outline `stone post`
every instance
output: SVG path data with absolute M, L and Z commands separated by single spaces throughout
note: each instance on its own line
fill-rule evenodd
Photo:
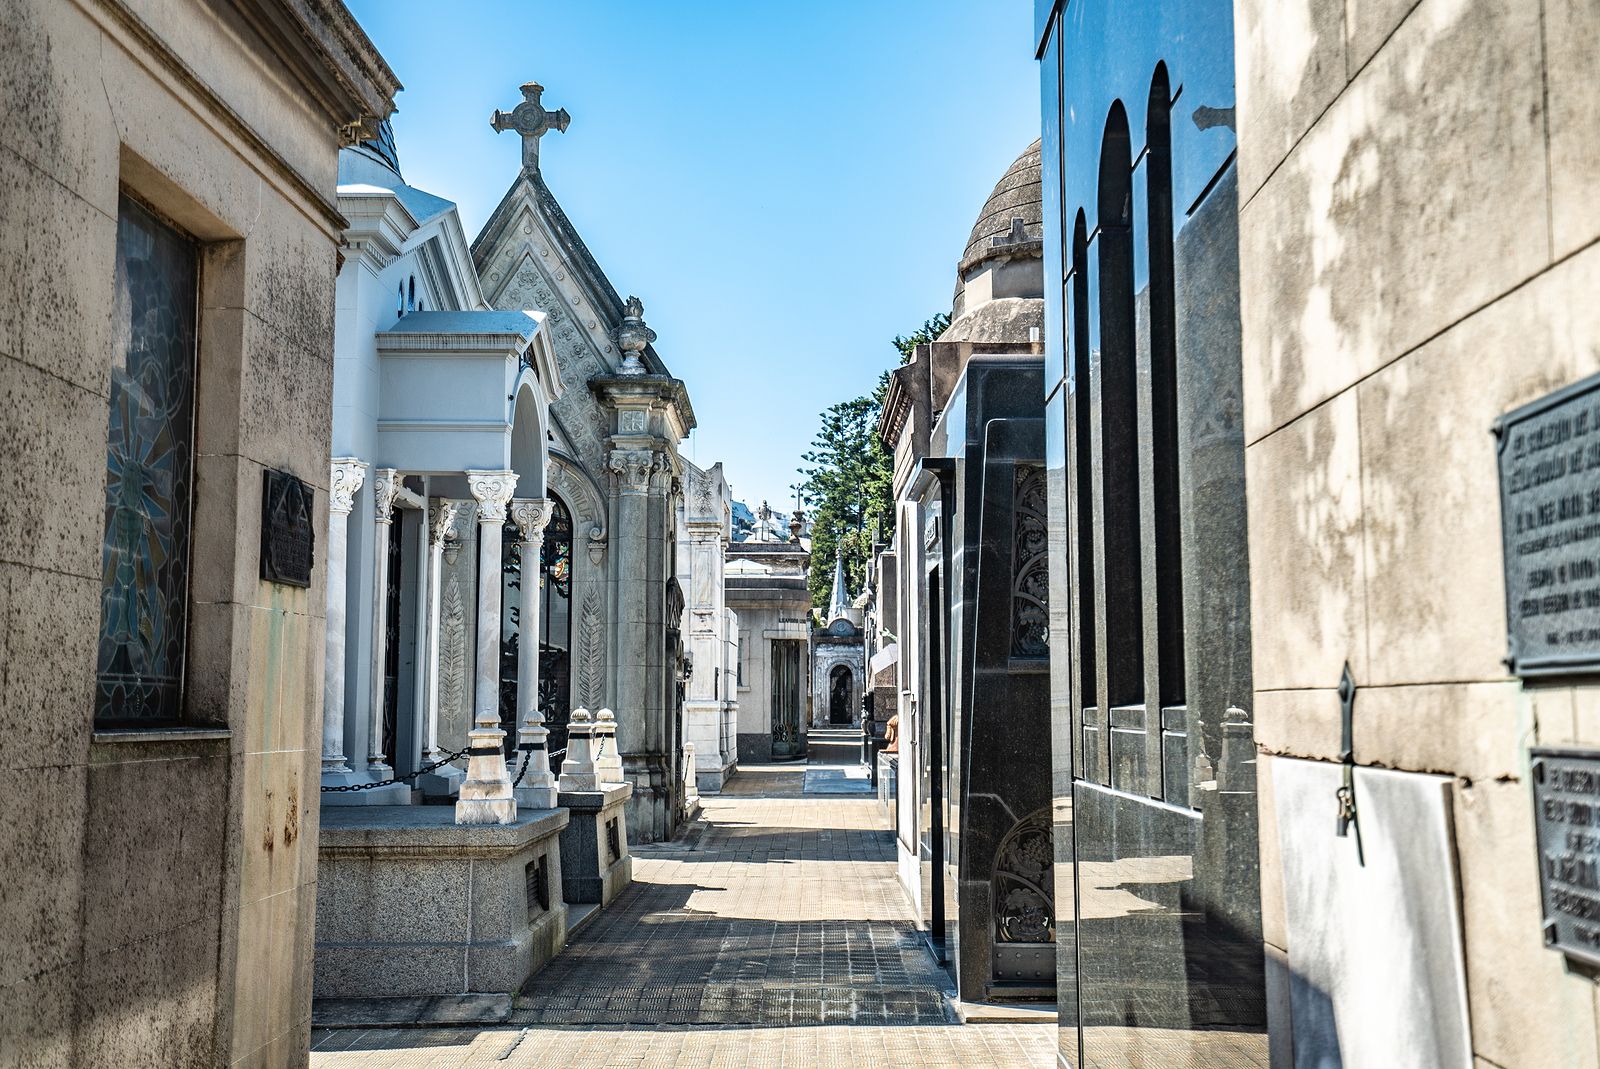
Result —
M 332 776 L 339 783 L 346 782 L 351 771 L 344 754 L 344 731 L 347 599 L 348 520 L 356 495 L 365 479 L 366 465 L 355 458 L 334 458 L 331 465 L 329 504 L 329 533 L 327 555 L 327 647 L 324 660 L 324 707 L 322 775 L 325 780 Z
M 597 789 L 598 783 L 593 757 L 592 742 L 594 735 L 594 722 L 588 709 L 580 708 L 572 711 L 568 726 L 568 745 L 558 786 L 562 792 L 593 791 Z
M 519 717 L 517 745 L 523 763 L 528 766 L 514 792 L 519 806 L 542 809 L 556 806 L 556 785 L 550 769 L 546 741 L 548 734 L 542 712 L 538 707 L 541 598 L 541 565 L 543 532 L 552 512 L 550 501 L 543 499 L 513 501 L 509 511 L 518 528 L 521 566 L 518 626 L 518 669 L 517 706 Z
M 425 718 L 423 764 L 433 764 L 445 755 L 438 745 L 440 640 L 441 632 L 441 595 L 444 551 L 446 542 L 457 537 L 456 524 L 467 507 L 464 503 L 442 500 L 430 507 L 426 528 L 427 552 L 425 679 Z M 462 774 L 455 766 L 445 766 L 419 778 L 418 786 L 435 795 L 454 793 Z
M 375 468 L 372 482 L 375 528 L 373 547 L 373 572 L 374 578 L 372 610 L 371 676 L 367 771 L 373 780 L 388 778 L 393 771 L 385 760 L 383 730 L 386 693 L 385 688 L 389 547 L 392 530 L 394 501 L 400 488 L 399 472 L 390 468 Z
M 499 669 L 502 625 L 501 586 L 502 528 L 517 479 L 515 471 L 467 471 L 468 486 L 478 504 L 479 548 L 477 648 L 473 729 L 469 733 L 470 746 L 467 779 L 462 783 L 456 809 L 457 824 L 512 823 L 516 817 L 516 805 L 503 751 L 504 732 L 499 726 Z
M 597 781 L 602 784 L 616 784 L 626 782 L 621 755 L 616 742 L 617 727 L 615 715 L 612 710 L 603 708 L 597 713 L 594 730 L 596 755 L 594 759 Z

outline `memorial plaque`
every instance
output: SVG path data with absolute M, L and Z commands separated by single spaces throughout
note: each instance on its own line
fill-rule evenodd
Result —
M 1497 423 L 1505 591 L 1507 601 L 1508 667 L 1521 677 L 1600 671 L 1600 376 L 1593 376 L 1503 416 Z
M 301 587 L 309 587 L 311 578 L 314 546 L 313 507 L 314 489 L 292 474 L 269 469 L 264 472 L 260 558 L 260 575 L 263 580 Z
M 1589 965 L 1600 967 L 1600 750 L 1585 750 L 1536 748 L 1531 751 L 1533 791 L 1545 944 Z

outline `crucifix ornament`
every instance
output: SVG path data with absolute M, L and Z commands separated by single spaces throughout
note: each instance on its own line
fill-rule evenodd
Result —
M 564 108 L 552 112 L 545 109 L 541 102 L 542 86 L 535 82 L 527 82 L 520 87 L 525 100 L 509 112 L 496 109 L 492 115 L 491 126 L 497 133 L 513 130 L 521 135 L 523 143 L 523 170 L 535 174 L 539 168 L 539 148 L 541 139 L 551 128 L 564 133 L 570 122 L 570 116 Z

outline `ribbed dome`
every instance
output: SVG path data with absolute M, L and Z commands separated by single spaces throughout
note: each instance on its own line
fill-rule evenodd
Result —
M 1012 234 L 1013 220 L 1021 218 L 1026 242 L 1040 242 L 1042 238 L 1041 143 L 1035 139 L 1014 161 L 993 189 L 972 229 L 959 269 L 963 275 L 973 266 L 990 255 L 1007 253 Z M 1003 239 L 1000 245 L 995 244 L 995 238 Z

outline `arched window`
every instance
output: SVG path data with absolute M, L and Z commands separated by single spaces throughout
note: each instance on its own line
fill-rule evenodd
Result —
M 1090 302 L 1087 224 L 1083 210 L 1078 210 L 1071 247 L 1070 307 L 1072 388 L 1074 395 L 1074 426 L 1075 484 L 1077 511 L 1078 627 L 1078 661 L 1082 705 L 1088 707 L 1097 703 L 1097 666 L 1094 592 L 1095 584 L 1094 533 L 1096 514 L 1093 486 L 1091 425 L 1088 399 L 1090 388 Z
M 408 287 L 406 297 L 406 307 L 408 311 L 414 310 L 416 297 L 415 275 L 409 277 Z
M 1126 110 L 1119 100 L 1112 105 L 1103 136 L 1097 200 L 1099 366 L 1102 487 L 1100 509 L 1103 524 L 1107 692 L 1108 706 L 1138 705 L 1144 701 L 1143 618 L 1140 523 L 1133 211 L 1131 145 Z
M 552 752 L 565 748 L 571 705 L 571 686 L 573 525 L 569 509 L 560 497 L 551 492 L 552 514 L 544 533 L 541 564 L 542 577 L 540 647 L 539 704 L 551 734 L 548 745 Z
M 397 283 L 397 315 L 403 316 L 406 310 L 405 303 L 405 287 L 403 282 Z
M 1147 117 L 1147 166 L 1152 445 L 1158 647 L 1159 701 L 1162 706 L 1182 705 L 1185 700 L 1185 664 L 1180 502 L 1180 459 L 1175 321 L 1175 286 L 1170 116 L 1172 99 L 1167 69 L 1164 63 L 1158 65 L 1151 85 Z

